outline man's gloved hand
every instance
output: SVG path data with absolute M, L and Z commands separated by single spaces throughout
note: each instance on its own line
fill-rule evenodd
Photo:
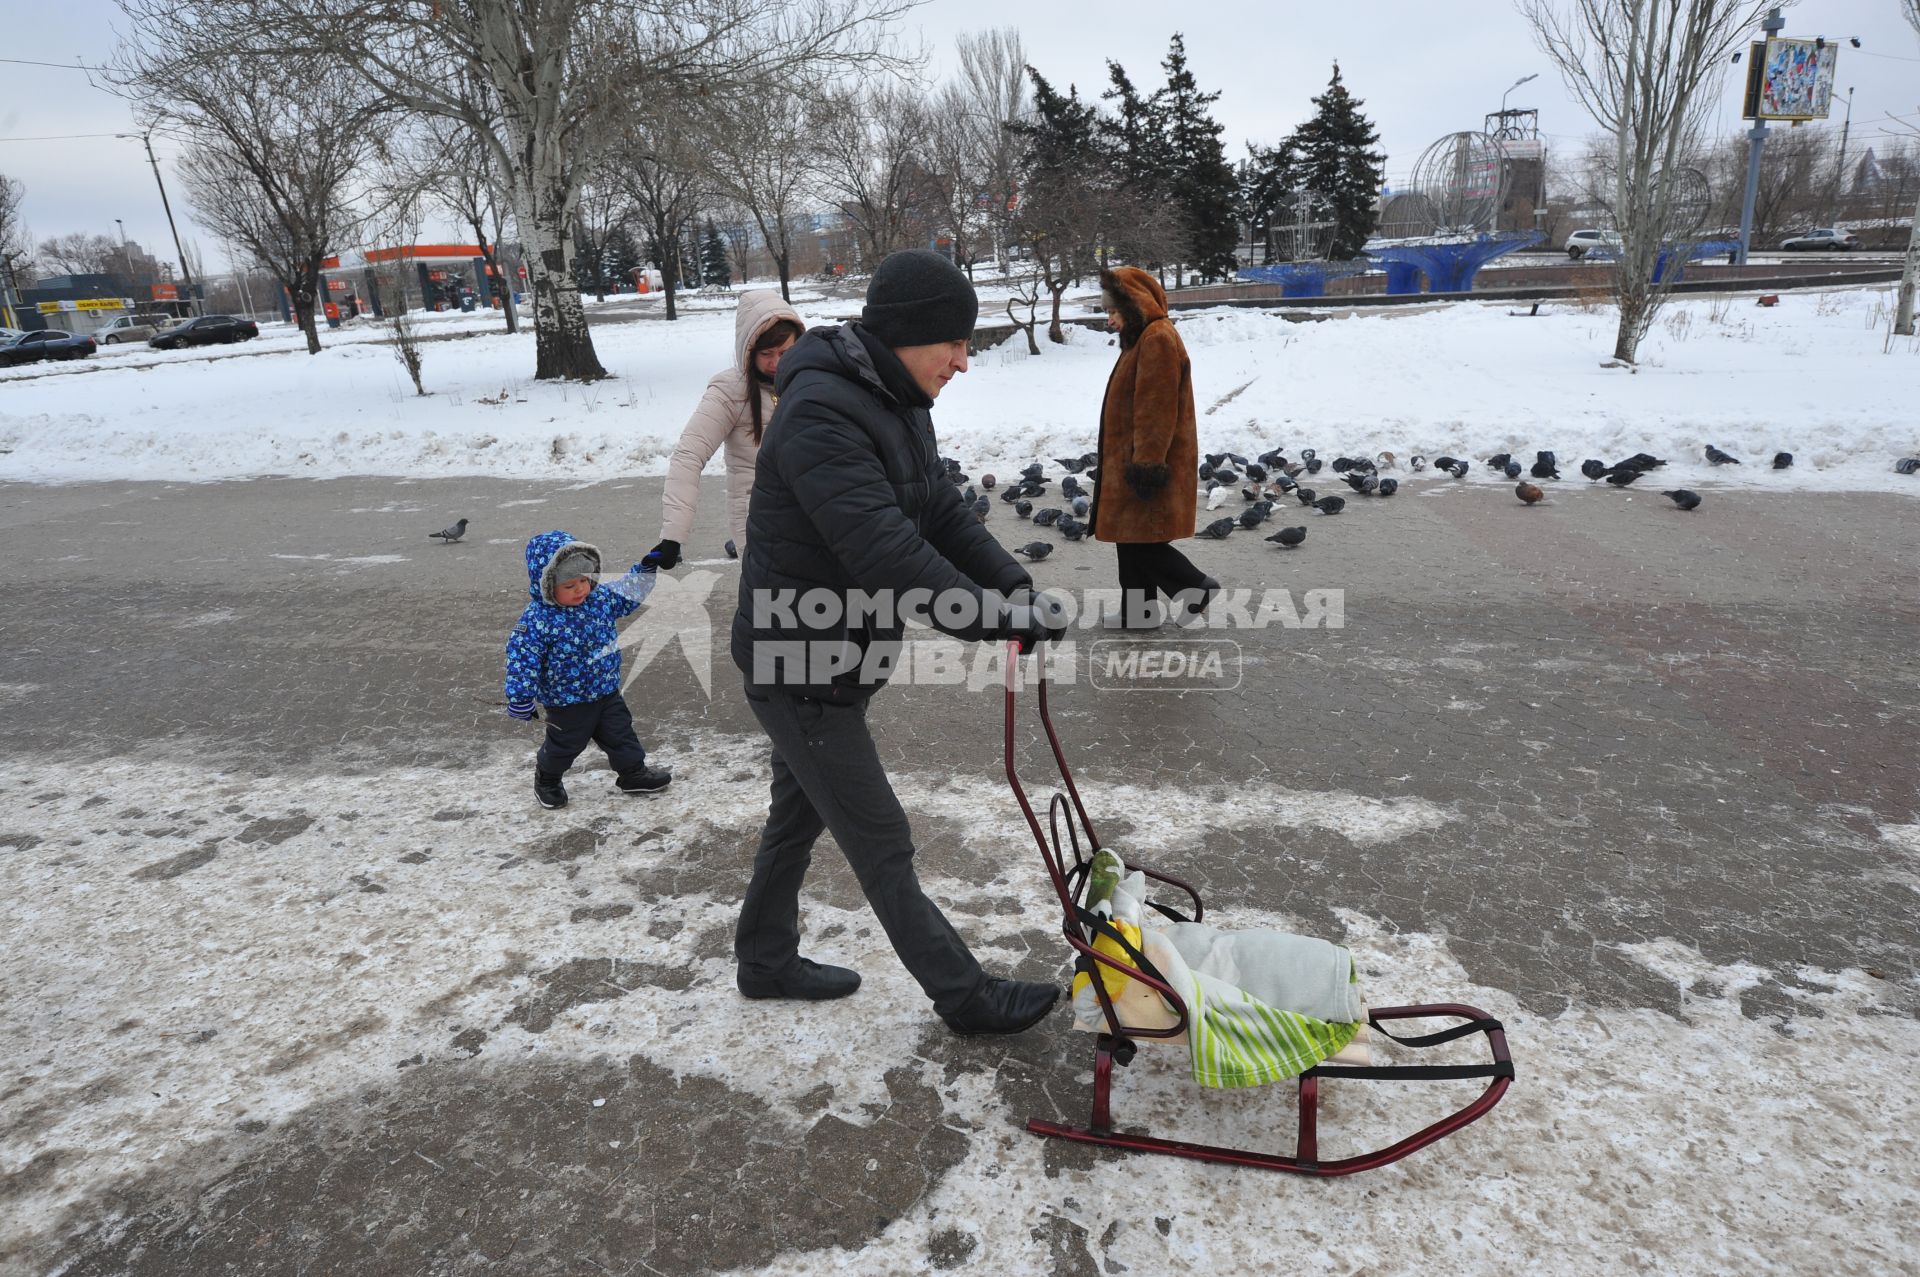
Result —
M 657 568 L 661 570 L 671 570 L 679 563 L 681 555 L 681 544 L 676 541 L 663 539 L 642 558 L 641 566 Z
M 534 700 L 508 701 L 507 714 L 518 721 L 525 722 L 537 721 L 538 713 Z
M 1064 605 L 1052 595 L 1034 592 L 1031 588 L 1021 588 L 1007 595 L 1008 610 L 1007 621 L 999 637 L 1018 641 L 1021 654 L 1032 653 L 1042 641 L 1059 642 L 1067 632 L 1068 616 Z

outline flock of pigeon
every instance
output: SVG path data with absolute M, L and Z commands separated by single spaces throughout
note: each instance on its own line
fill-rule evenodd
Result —
M 1383 451 L 1371 459 L 1341 456 L 1326 464 L 1312 448 L 1302 448 L 1294 461 L 1277 447 L 1251 460 L 1236 453 L 1207 454 L 1198 469 L 1198 480 L 1205 485 L 1207 510 L 1215 511 L 1239 495 L 1245 506 L 1239 514 L 1213 520 L 1195 534 L 1202 539 L 1223 540 L 1236 531 L 1253 531 L 1275 517 L 1275 508 L 1290 498 L 1324 516 L 1338 515 L 1346 506 L 1345 496 L 1320 493 L 1300 481 L 1328 471 L 1358 495 L 1378 499 L 1392 498 L 1399 490 L 1400 480 L 1382 472 L 1399 468 L 1396 454 Z M 990 472 L 980 476 L 977 490 L 957 459 L 941 458 L 946 479 L 963 490 L 960 498 L 982 524 L 992 512 L 992 498 L 983 494 L 997 489 L 1016 517 L 1056 531 L 1068 542 L 1078 542 L 1088 534 L 1092 492 L 1082 483 L 1098 483 L 1098 453 L 1054 460 L 1064 473 L 1058 482 L 1058 504 L 1039 505 L 1050 497 L 1045 465 L 1032 462 L 1003 487 Z M 1561 477 L 1555 452 L 1542 450 L 1529 468 L 1505 452 L 1486 458 L 1485 465 L 1497 475 L 1519 480 L 1514 494 L 1525 505 L 1543 500 L 1546 491 L 1530 480 L 1557 480 Z M 1587 480 L 1625 489 L 1668 462 L 1642 451 L 1610 465 L 1598 459 L 1584 459 L 1578 469 Z M 1463 480 L 1471 470 L 1471 462 L 1449 456 L 1413 456 L 1406 463 L 1413 473 L 1435 470 Z M 1286 549 L 1298 548 L 1307 537 L 1306 525 L 1283 527 L 1263 539 Z M 1703 500 L 1696 491 L 1680 488 L 1661 492 L 1681 510 L 1697 510 Z M 1033 540 L 1014 550 L 1034 562 L 1046 558 L 1054 548 L 1051 542 Z M 463 517 L 453 526 L 428 535 L 453 545 L 465 535 L 469 521 Z M 1705 446 L 1705 459 L 1714 466 L 1743 464 L 1740 459 L 1713 445 Z M 1920 474 L 1920 457 L 1899 458 L 1893 469 L 1902 476 Z M 1785 470 L 1794 464 L 1793 454 L 1783 451 L 1772 456 L 1772 469 Z M 729 540 L 728 557 L 738 554 Z

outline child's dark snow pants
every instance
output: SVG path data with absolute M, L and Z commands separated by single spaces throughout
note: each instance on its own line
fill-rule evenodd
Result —
M 547 722 L 546 738 L 537 756 L 537 770 L 546 777 L 557 778 L 564 774 L 591 741 L 604 749 L 616 774 L 624 776 L 646 767 L 646 751 L 637 736 L 629 709 L 619 691 L 595 700 L 570 705 L 544 706 Z

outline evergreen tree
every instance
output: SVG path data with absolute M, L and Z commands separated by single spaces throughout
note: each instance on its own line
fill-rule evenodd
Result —
M 1270 149 L 1248 143 L 1248 158 L 1242 161 L 1237 172 L 1241 213 L 1253 228 L 1255 236 L 1263 245 L 1263 261 L 1276 259 L 1275 223 L 1287 216 L 1289 199 L 1299 186 L 1298 161 L 1293 138 L 1289 137 Z
M 629 231 L 624 226 L 614 228 L 605 238 L 602 250 L 605 269 L 610 282 L 621 288 L 631 287 L 634 269 L 641 265 L 640 253 Z
M 1222 126 L 1212 119 L 1208 109 L 1220 96 L 1218 92 L 1202 93 L 1188 65 L 1182 35 L 1174 34 L 1163 67 L 1167 75 L 1166 87 L 1155 95 L 1162 124 L 1167 170 L 1167 194 L 1182 212 L 1185 225 L 1185 259 L 1204 277 L 1222 277 L 1234 270 L 1238 231 L 1235 207 L 1238 187 L 1233 170 L 1226 160 L 1221 140 Z
M 702 248 L 702 261 L 704 282 L 710 285 L 731 288 L 732 280 L 726 243 L 710 218 L 706 223 Z
M 1317 112 L 1296 130 L 1291 140 L 1297 152 L 1300 181 L 1335 224 L 1329 256 L 1337 261 L 1357 257 L 1376 224 L 1375 200 L 1382 181 L 1385 155 L 1377 150 L 1378 134 L 1359 108 L 1364 104 L 1347 91 L 1336 62 L 1326 92 L 1312 99 Z
M 1143 98 L 1121 65 L 1109 60 L 1107 65 L 1111 87 L 1102 93 L 1102 99 L 1115 104 L 1114 115 L 1098 119 L 1098 135 L 1123 184 L 1141 196 L 1164 194 L 1172 174 L 1163 104 L 1164 90 Z

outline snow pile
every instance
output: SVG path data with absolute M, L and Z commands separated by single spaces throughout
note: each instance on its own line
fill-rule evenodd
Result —
M 1663 479 L 1793 487 L 1915 489 L 1891 470 L 1895 459 L 1920 452 L 1911 388 L 1920 372 L 1920 341 L 1887 338 L 1890 287 L 1789 293 L 1772 309 L 1739 294 L 1673 302 L 1644 345 L 1638 370 L 1603 367 L 1612 345 L 1612 310 L 1553 302 L 1531 317 L 1494 302 L 1369 311 L 1333 310 L 1325 322 L 1299 322 L 1251 308 L 1183 313 L 1179 325 L 1191 353 L 1203 448 L 1257 453 L 1273 446 L 1356 453 L 1488 455 L 1554 449 L 1569 476 L 1585 456 L 1611 460 L 1643 449 L 1676 460 Z M 130 350 L 78 365 L 16 370 L 0 376 L 0 480 L 211 479 L 267 474 L 312 476 L 489 474 L 590 480 L 660 473 L 709 376 L 726 362 L 732 339 L 732 298 L 689 297 L 681 321 L 666 324 L 650 299 L 611 299 L 594 337 L 612 379 L 590 386 L 533 382 L 532 336 L 496 333 L 490 316 L 441 317 L 439 330 L 469 334 L 425 347 L 428 398 L 418 399 L 376 330 L 342 331 L 314 358 L 285 333 L 215 360 Z M 1116 353 L 1105 333 L 1070 327 L 1068 344 L 1029 358 L 1020 336 L 985 354 L 944 393 L 936 415 L 944 450 L 975 466 L 1016 466 L 1036 457 L 1076 455 L 1094 446 L 1102 393 Z M 799 305 L 811 322 L 852 312 L 857 304 L 814 296 Z M 1710 442 L 1746 462 L 1709 471 L 1700 458 Z M 1792 471 L 1773 473 L 1768 461 L 1777 450 L 1796 454 Z

